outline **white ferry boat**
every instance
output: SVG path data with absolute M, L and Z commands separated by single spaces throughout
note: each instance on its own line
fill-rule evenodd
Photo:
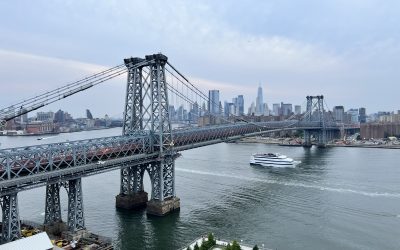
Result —
M 280 153 L 254 153 L 250 158 L 250 164 L 253 165 L 257 165 L 273 167 L 294 167 L 298 164 L 302 162 L 299 161 L 294 161 L 292 158 L 288 158 L 287 156 L 279 154 Z

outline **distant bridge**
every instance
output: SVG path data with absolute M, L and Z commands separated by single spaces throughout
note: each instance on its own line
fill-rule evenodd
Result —
M 82 194 L 81 178 L 87 176 L 117 169 L 121 170 L 120 194 L 116 198 L 117 207 L 131 209 L 147 205 L 147 212 L 156 215 L 163 215 L 180 208 L 180 201 L 175 192 L 175 160 L 181 151 L 251 136 L 288 130 L 304 130 L 304 146 L 311 146 L 311 135 L 316 138 L 320 146 L 324 146 L 330 138 L 341 130 L 350 129 L 329 119 L 324 108 L 323 96 L 307 96 L 307 110 L 301 119 L 272 122 L 240 122 L 175 130 L 171 128 L 169 109 L 169 96 L 174 95 L 194 106 L 198 103 L 190 98 L 194 95 L 201 100 L 209 101 L 207 96 L 201 92 L 167 61 L 167 57 L 161 54 L 155 54 L 140 58 L 125 59 L 123 64 L 38 96 L 26 100 L 4 109 L 0 110 L 0 119 L 3 125 L 9 120 L 85 90 L 102 82 L 127 72 L 128 76 L 123 128 L 123 135 L 118 136 L 5 149 L 0 150 L 0 200 L 2 208 L 2 243 L 21 238 L 17 196 L 17 192 L 46 185 L 45 227 L 50 230 L 62 225 L 59 190 L 62 186 L 68 190 L 68 230 L 74 232 L 85 228 Z M 146 170 L 151 178 L 151 200 L 143 189 L 143 177 Z M 168 77 L 191 91 L 191 95 L 182 91 L 169 81 Z

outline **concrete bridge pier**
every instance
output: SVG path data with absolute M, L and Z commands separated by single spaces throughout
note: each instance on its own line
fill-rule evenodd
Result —
M 143 184 L 143 178 L 147 165 L 140 165 L 138 166 L 129 167 L 121 169 L 121 181 L 120 188 L 121 186 L 120 193 L 116 197 L 116 207 L 119 208 L 131 210 L 135 210 L 140 209 L 146 207 L 148 200 L 148 194 L 144 191 Z
M 175 194 L 175 158 L 171 156 L 164 156 L 161 160 L 153 162 L 149 165 L 148 169 L 151 180 L 152 188 L 151 200 L 147 204 L 147 214 L 159 216 L 163 216 L 174 211 L 178 211 L 180 208 L 180 200 Z
M 21 237 L 19 213 L 18 204 L 17 193 L 5 195 L 0 197 L 0 201 L 2 210 L 2 230 L 1 243 L 5 243 L 8 242 L 13 241 Z
M 327 144 L 327 139 L 326 130 L 325 130 L 321 129 L 323 130 L 318 131 L 318 145 L 316 145 L 320 148 L 325 148 Z
M 306 130 L 304 130 L 304 138 L 303 147 L 308 147 L 308 148 L 312 146 L 311 141 L 311 135 L 310 131 Z

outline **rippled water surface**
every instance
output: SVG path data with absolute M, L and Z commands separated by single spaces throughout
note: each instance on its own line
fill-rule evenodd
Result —
M 84 205 L 87 229 L 111 237 L 113 237 L 117 249 L 178 249 L 199 236 L 208 232 L 213 232 L 222 238 L 242 240 L 251 244 L 260 244 L 276 249 L 400 249 L 400 150 L 351 148 L 305 149 L 301 147 L 284 147 L 260 144 L 220 144 L 184 151 L 176 163 L 176 193 L 181 199 L 181 211 L 162 218 L 148 217 L 145 212 L 128 212 L 115 210 L 115 196 L 119 191 L 119 170 L 83 179 Z M 104 130 L 49 136 L 39 141 L 34 137 L 0 137 L 1 148 L 33 144 L 107 136 L 121 134 L 120 129 Z M 45 191 L 44 187 L 19 193 L 20 218 L 43 222 Z M 279 169 L 256 167 L 252 167 L 248 164 L 250 154 L 256 152 L 280 152 L 303 162 L 297 167 Z M 66 194 L 63 190 L 62 195 L 63 216 L 66 220 Z M 145 190 L 150 193 L 149 177 L 145 176 Z

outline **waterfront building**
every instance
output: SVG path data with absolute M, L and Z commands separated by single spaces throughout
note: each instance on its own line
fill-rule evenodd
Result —
M 209 90 L 209 94 L 208 109 L 210 113 L 210 114 L 215 115 L 219 115 L 220 113 L 220 105 L 219 94 L 219 90 Z
M 48 111 L 50 112 L 37 112 L 37 121 L 53 121 L 54 119 L 54 112 Z
M 26 132 L 29 134 L 39 134 L 55 132 L 55 124 L 52 122 L 54 121 L 35 121 L 28 123 L 26 126 Z
M 362 107 L 360 108 L 359 109 L 359 122 L 362 123 L 366 123 L 367 117 L 366 113 L 366 109 Z
M 195 102 L 192 106 L 191 104 L 191 109 L 189 113 L 189 120 L 192 122 L 197 122 L 199 115 L 199 106 L 197 102 Z
M 357 109 L 349 109 L 347 112 L 347 114 L 349 114 L 351 118 L 350 117 L 350 122 L 353 123 L 358 123 L 359 121 L 359 110 Z
M 295 113 L 294 111 L 295 115 L 300 115 L 301 113 L 301 105 L 295 105 L 294 109 L 295 107 Z
M 238 95 L 237 100 L 237 105 L 238 115 L 240 116 L 244 115 L 244 96 L 242 95 Z
M 232 103 L 234 107 L 233 112 L 234 113 L 230 113 L 236 116 L 240 115 L 239 114 L 239 109 L 238 111 L 239 107 L 238 102 L 238 97 L 234 97 L 236 98 L 232 98 Z
M 263 96 L 261 84 L 260 85 L 258 88 L 256 101 L 256 105 L 255 109 L 256 107 L 255 114 L 258 115 L 262 115 L 263 113 Z
M 93 119 L 93 116 L 89 109 L 86 109 L 86 118 L 89 119 Z
M 282 102 L 281 105 L 281 111 L 282 115 L 287 116 L 291 115 L 292 113 L 292 104 L 286 104 Z
M 229 103 L 226 101 L 224 101 L 224 116 L 227 117 L 229 116 Z
M 255 102 L 252 102 L 248 110 L 248 115 L 254 115 L 256 112 L 256 107 L 254 103 Z
M 64 123 L 65 121 L 64 111 L 62 111 L 61 109 L 57 111 L 54 116 L 54 122 L 57 123 Z
M 26 113 L 20 116 L 20 124 L 26 124 L 28 121 L 28 113 Z M 25 112 L 26 112 L 26 109 L 23 109 L 20 111 Z
M 281 115 L 280 112 L 280 108 L 281 110 L 279 102 L 278 104 L 273 104 L 273 112 L 274 116 L 277 116 Z
M 170 120 L 176 120 L 176 114 L 175 110 L 174 105 L 169 105 L 168 111 Z
M 344 116 L 345 116 L 344 107 L 342 106 L 335 106 L 333 109 L 333 116 L 336 122 L 343 122 L 345 121 Z
M 262 114 L 265 116 L 269 116 L 270 115 L 269 110 L 268 104 L 266 103 L 264 103 L 263 106 L 264 113 Z
M 370 139 L 375 138 L 373 139 L 387 138 L 391 136 L 400 137 L 400 122 L 389 122 L 385 123 L 364 123 L 360 124 L 360 134 L 361 138 Z

